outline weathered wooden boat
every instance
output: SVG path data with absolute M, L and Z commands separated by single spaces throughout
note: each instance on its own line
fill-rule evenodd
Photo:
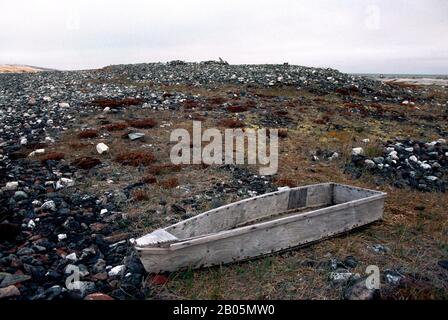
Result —
M 290 249 L 333 236 L 373 222 L 382 219 L 386 193 L 333 183 L 325 183 L 284 190 L 247 199 L 211 210 L 163 229 L 159 229 L 136 240 L 135 245 L 145 269 L 151 273 L 224 264 L 235 262 Z

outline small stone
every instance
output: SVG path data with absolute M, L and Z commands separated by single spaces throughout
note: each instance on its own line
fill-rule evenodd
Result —
M 118 265 L 120 266 L 113 267 L 108 273 L 109 276 L 111 277 L 119 275 L 123 272 L 124 268 L 124 265 Z
M 352 256 L 347 256 L 343 262 L 344 265 L 349 268 L 356 268 L 358 264 L 358 260 L 354 257 Z
M 109 147 L 105 144 L 103 143 L 99 143 L 98 145 L 97 143 L 96 149 L 99 154 L 102 154 L 109 151 Z
M 430 165 L 426 163 L 421 163 L 421 165 L 420 165 L 422 169 L 426 170 L 430 170 L 432 169 L 431 165 Z
M 368 144 L 366 143 L 370 143 L 370 139 L 363 139 L 362 142 Z
M 444 269 L 448 270 L 448 260 L 441 260 L 443 261 L 439 261 L 438 264 L 438 265 Z
M 20 296 L 21 293 L 17 287 L 13 285 L 11 285 L 9 286 L 4 288 L 0 288 L 0 299 L 2 299 L 14 297 Z
M 15 181 L 14 182 L 10 182 L 6 183 L 6 187 L 5 185 L 4 190 L 9 191 L 13 191 L 17 190 L 18 186 L 19 186 L 19 182 Z
M 57 236 L 59 241 L 61 241 L 67 239 L 67 234 L 58 234 L 58 236 Z
M 386 160 L 382 157 L 376 157 L 372 160 L 377 164 L 381 164 Z
M 379 244 L 374 244 L 374 245 L 367 247 L 377 253 L 386 253 L 390 251 L 391 250 L 387 247 L 383 245 Z
M 51 200 L 49 201 L 44 202 L 42 206 L 41 207 L 42 210 L 51 211 L 56 211 L 56 206 L 54 201 Z
M 367 168 L 375 168 L 376 166 L 375 162 L 371 160 L 367 159 L 366 161 L 365 159 L 365 164 Z
M 413 156 L 410 157 L 409 160 L 416 163 L 418 162 L 418 158 L 417 157 L 413 155 Z
M 359 274 L 355 274 L 348 272 L 345 270 L 338 270 L 340 271 L 331 272 L 329 276 L 329 279 L 334 283 L 343 283 L 348 281 L 351 279 L 359 278 L 360 277 Z
M 352 151 L 352 155 L 356 156 L 364 154 L 364 149 L 360 147 L 356 148 L 353 148 Z
M 31 278 L 31 276 L 27 275 L 17 275 L 13 274 L 15 275 L 9 275 L 5 276 L 1 282 L 0 287 L 0 288 L 9 287 L 7 286 L 13 285 L 30 280 Z
M 28 199 L 28 195 L 23 191 L 16 191 L 14 195 L 14 199 L 17 201 L 19 201 L 23 200 Z
M 385 278 L 387 283 L 389 284 L 396 285 L 400 284 L 401 280 L 405 278 L 406 277 L 398 272 L 394 271 L 387 270 L 389 271 L 385 271 Z
M 68 255 L 65 258 L 70 261 L 73 262 L 79 261 L 78 260 L 76 253 L 72 253 Z
M 23 138 L 20 140 L 20 144 L 23 145 L 27 145 L 28 143 L 28 139 L 27 138 Z
M 438 180 L 440 178 L 433 176 L 426 176 L 425 179 L 429 181 L 434 182 Z

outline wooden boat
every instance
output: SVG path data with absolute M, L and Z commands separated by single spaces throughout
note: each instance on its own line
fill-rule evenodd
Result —
M 284 190 L 259 196 L 234 203 L 208 211 L 194 217 L 148 234 L 134 241 L 145 269 L 151 273 L 161 272 L 231 263 L 294 248 L 339 234 L 381 219 L 383 215 L 386 193 L 333 183 L 325 183 Z

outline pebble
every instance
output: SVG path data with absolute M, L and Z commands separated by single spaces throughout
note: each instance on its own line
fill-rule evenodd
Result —
M 19 186 L 19 182 L 15 181 L 14 182 L 10 182 L 6 183 L 5 188 L 4 186 L 4 190 L 9 191 L 13 191 L 17 190 L 18 186 Z
M 356 148 L 353 148 L 352 151 L 352 155 L 356 155 L 355 156 L 364 154 L 364 149 L 360 147 Z
M 21 294 L 19 290 L 16 286 L 12 285 L 9 286 L 4 288 L 0 288 L 0 299 L 10 298 L 20 296 Z
M 103 143 L 99 143 L 98 145 L 97 143 L 96 149 L 99 154 L 101 154 L 105 153 L 109 151 L 109 147 L 105 144 Z
M 44 202 L 41 207 L 42 210 L 51 211 L 56 211 L 56 205 L 54 201 L 53 200 L 49 200 L 49 201 Z

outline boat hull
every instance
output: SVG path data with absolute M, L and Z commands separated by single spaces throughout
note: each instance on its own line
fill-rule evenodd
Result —
M 291 249 L 334 236 L 371 223 L 381 219 L 383 215 L 385 194 L 369 190 L 338 185 L 341 189 L 338 194 L 339 204 L 283 218 L 276 219 L 239 228 L 219 232 L 190 240 L 175 243 L 165 248 L 137 248 L 144 266 L 148 272 L 153 273 L 191 268 L 198 268 L 236 262 Z M 290 189 L 290 200 L 301 193 L 302 188 Z M 360 197 L 359 192 L 370 192 Z M 349 200 L 353 197 L 353 193 L 358 193 L 354 200 Z

